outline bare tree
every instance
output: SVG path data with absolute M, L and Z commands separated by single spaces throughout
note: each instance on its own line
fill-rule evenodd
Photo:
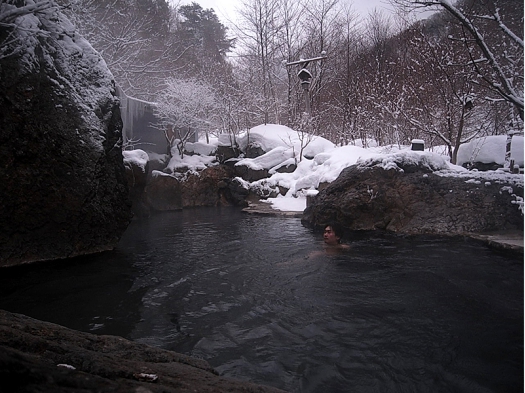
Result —
M 336 27 L 338 33 L 334 35 L 336 39 L 333 45 L 334 51 L 330 55 L 331 63 L 330 72 L 333 73 L 333 78 L 326 84 L 326 90 L 330 92 L 326 113 L 326 121 L 331 130 L 333 130 L 333 135 L 328 134 L 327 137 L 337 143 L 343 145 L 348 144 L 350 140 L 354 139 L 355 128 L 357 124 L 356 113 L 356 109 L 359 104 L 359 96 L 358 81 L 360 74 L 354 67 L 355 62 L 360 44 L 361 36 L 358 27 L 358 23 L 357 15 L 351 7 L 344 7 L 340 15 L 339 22 Z
M 458 22 L 464 30 L 462 36 L 449 38 L 460 40 L 464 45 L 469 57 L 469 64 L 482 79 L 488 89 L 504 100 L 514 105 L 521 120 L 523 121 L 523 10 L 523 2 L 510 2 L 513 8 L 507 11 L 521 15 L 521 27 L 516 26 L 515 32 L 505 23 L 501 13 L 501 9 L 496 2 L 486 2 L 490 8 L 478 13 L 479 8 L 469 7 L 467 2 L 460 2 L 458 7 L 448 0 L 394 0 L 395 4 L 402 7 L 415 9 L 420 8 L 440 9 L 444 10 Z M 484 33 L 485 22 L 492 22 L 500 34 L 498 39 L 489 42 Z M 521 8 L 521 13 L 516 11 L 515 7 Z M 461 4 L 466 5 L 461 10 Z M 495 29 L 491 29 L 493 34 Z M 505 45 L 501 45 L 504 41 Z
M 342 8 L 338 0 L 309 0 L 304 6 L 305 17 L 303 21 L 305 33 L 305 42 L 303 49 L 305 57 L 314 57 L 324 53 L 328 53 L 328 59 L 309 64 L 309 71 L 313 74 L 312 82 L 310 86 L 310 93 L 312 104 L 312 118 L 310 122 L 315 134 L 320 132 L 321 124 L 325 124 L 330 107 L 324 104 L 329 101 L 325 95 L 328 94 L 326 87 L 335 77 L 334 73 L 329 71 L 330 63 L 330 56 L 335 50 L 334 45 L 339 34 L 339 22 Z
M 239 11 L 240 23 L 235 26 L 235 30 L 244 49 L 242 56 L 242 66 L 244 70 L 243 76 L 247 87 L 255 88 L 258 99 L 255 103 L 255 109 L 263 113 L 263 123 L 278 122 L 278 111 L 279 103 L 276 96 L 275 83 L 275 67 L 280 66 L 280 62 L 276 57 L 278 52 L 277 43 L 277 36 L 280 29 L 278 14 L 279 0 L 244 0 Z
M 234 44 L 234 40 L 227 37 L 227 29 L 220 22 L 212 9 L 203 9 L 196 3 L 181 6 L 175 2 L 168 4 L 168 0 L 74 0 L 69 5 L 69 0 L 56 0 L 61 2 L 82 33 L 102 55 L 123 91 L 128 95 L 151 101 L 164 88 L 166 80 L 173 77 L 200 78 L 213 82 L 222 78 L 231 78 L 231 67 L 225 61 L 226 54 Z
M 433 27 L 420 23 L 412 26 L 397 38 L 397 48 L 405 47 L 409 49 L 409 62 L 405 62 L 402 68 L 408 71 L 402 79 L 403 84 L 395 89 L 394 93 L 382 100 L 382 111 L 391 116 L 391 121 L 398 119 L 398 129 L 404 130 L 405 139 L 417 137 L 424 139 L 432 145 L 435 141 L 446 146 L 452 163 L 455 163 L 460 145 L 476 137 L 489 131 L 491 111 L 487 110 L 486 102 L 480 99 L 481 91 L 468 67 L 458 65 L 465 64 L 465 53 L 440 36 L 433 36 L 429 31 Z
M 284 62 L 288 63 L 298 59 L 300 55 L 300 48 L 302 44 L 303 34 L 303 30 L 301 24 L 301 18 L 303 14 L 303 1 L 283 0 L 279 9 L 278 16 L 280 20 L 279 25 L 283 27 L 278 31 L 278 45 L 280 58 L 284 60 Z M 287 122 L 291 127 L 300 115 L 302 109 L 300 103 L 300 94 L 297 88 L 297 74 L 294 68 L 284 67 L 286 71 L 285 78 L 281 78 L 279 73 L 277 76 L 281 86 L 286 90 Z
M 164 85 L 164 80 L 181 72 L 185 65 L 184 56 L 191 48 L 176 36 L 172 30 L 175 24 L 167 0 L 149 0 L 145 1 L 129 0 L 78 0 L 70 2 L 66 0 L 56 0 L 61 3 L 68 16 L 76 25 L 82 35 L 100 52 L 120 87 L 127 95 L 151 101 Z

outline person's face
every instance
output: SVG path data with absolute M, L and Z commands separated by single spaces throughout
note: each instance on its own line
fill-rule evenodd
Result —
M 335 245 L 339 244 L 340 239 L 335 233 L 332 229 L 331 226 L 327 226 L 326 228 L 325 226 L 324 232 L 323 239 L 324 237 L 324 242 L 329 245 Z

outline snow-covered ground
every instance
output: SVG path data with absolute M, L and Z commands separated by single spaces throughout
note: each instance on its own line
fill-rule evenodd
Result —
M 254 169 L 268 169 L 270 178 L 249 183 L 239 178 L 245 187 L 267 189 L 279 186 L 288 190 L 286 194 L 265 200 L 275 209 L 285 211 L 303 211 L 306 206 L 306 195 L 315 193 L 320 184 L 334 181 L 344 168 L 356 164 L 364 166 L 381 166 L 387 169 L 401 170 L 397 164 L 403 162 L 422 163 L 440 176 L 451 176 L 464 178 L 466 182 L 487 183 L 487 182 L 506 183 L 523 186 L 523 175 L 510 173 L 502 170 L 481 172 L 467 170 L 461 166 L 451 164 L 448 156 L 428 151 L 412 151 L 409 146 L 387 146 L 363 148 L 358 140 L 355 145 L 337 147 L 329 141 L 321 137 L 312 137 L 297 132 L 285 126 L 268 124 L 255 127 L 245 134 L 236 139 L 241 150 L 245 150 L 248 143 L 259 145 L 267 153 L 256 158 L 239 158 L 235 165 L 245 165 Z M 492 136 L 478 139 L 461 146 L 458 156 L 458 164 L 473 161 L 503 164 L 505 159 L 505 150 L 506 136 Z M 206 144 L 202 141 L 187 144 L 186 148 L 196 154 L 179 158 L 176 147 L 168 167 L 172 170 L 178 167 L 186 167 L 191 170 L 198 170 L 217 163 L 209 154 L 219 145 L 230 146 L 230 139 L 228 135 L 222 135 Z M 524 163 L 524 143 L 523 136 L 514 136 L 510 155 L 521 168 Z M 289 164 L 297 164 L 297 169 L 292 173 L 279 173 L 276 169 Z M 138 160 L 143 163 L 143 156 L 139 153 L 125 152 L 125 160 Z M 303 152 L 300 157 L 301 147 Z

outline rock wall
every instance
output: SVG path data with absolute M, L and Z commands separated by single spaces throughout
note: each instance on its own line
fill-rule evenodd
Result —
M 473 182 L 461 177 L 443 177 L 424 168 L 411 167 L 404 171 L 394 170 L 386 170 L 380 167 L 365 168 L 354 165 L 344 170 L 337 179 L 320 192 L 312 201 L 303 214 L 302 221 L 307 226 L 320 227 L 329 222 L 337 222 L 351 230 L 369 230 L 380 229 L 409 234 L 442 234 L 449 235 L 500 230 L 523 230 L 523 215 L 516 203 L 516 195 L 523 198 L 523 186 L 502 183 L 498 181 L 486 182 Z
M 239 190 L 236 184 L 233 180 L 233 170 L 229 167 L 224 165 L 210 166 L 199 172 L 189 172 L 178 177 L 171 175 L 165 174 L 159 171 L 155 172 L 145 187 L 144 201 L 146 206 L 155 211 L 163 211 L 178 210 L 186 208 L 205 206 L 245 206 L 245 195 L 238 194 L 244 190 Z
M 0 24 L 0 172 L 0 266 L 71 257 L 113 248 L 128 225 L 131 213 L 120 144 L 122 123 L 113 78 L 101 56 L 76 32 L 74 28 L 53 3 L 41 2 L 33 5 L 40 8 L 39 12 L 25 13 L 14 5 L 2 3 L 0 14 L 12 13 L 11 23 Z

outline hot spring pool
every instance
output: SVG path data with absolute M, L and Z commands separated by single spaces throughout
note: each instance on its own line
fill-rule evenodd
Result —
M 403 237 L 377 233 L 353 233 L 346 239 L 351 248 L 332 256 L 323 251 L 322 236 L 302 226 L 299 219 L 248 215 L 232 208 L 204 208 L 156 215 L 145 221 L 132 223 L 115 251 L 68 261 L 3 270 L 0 279 L 0 308 L 92 333 L 120 335 L 132 340 L 204 358 L 223 375 L 297 392 L 523 392 L 523 260 L 496 253 L 479 242 L 460 238 L 424 237 Z

